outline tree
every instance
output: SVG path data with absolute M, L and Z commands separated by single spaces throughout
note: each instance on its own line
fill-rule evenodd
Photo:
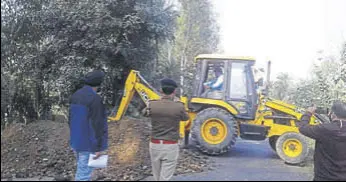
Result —
M 189 95 L 191 93 L 195 72 L 195 68 L 194 57 L 200 54 L 216 53 L 219 41 L 218 26 L 215 20 L 215 16 L 212 10 L 212 3 L 208 0 L 195 0 L 187 1 L 179 0 L 180 7 L 179 10 L 179 16 L 176 20 L 177 27 L 176 28 L 174 41 L 165 42 L 161 47 L 161 53 L 159 57 L 160 72 L 157 78 L 161 78 L 165 76 L 168 76 L 180 81 L 180 85 L 182 94 Z
M 272 89 L 271 97 L 272 95 L 272 97 L 280 100 L 287 101 L 289 100 L 289 91 L 291 88 L 293 84 L 292 80 L 289 75 L 288 73 L 279 73 L 277 77 L 276 76 L 276 80 L 273 84 L 271 89 Z
M 194 57 L 199 54 L 203 54 L 216 53 L 219 41 L 219 33 L 218 35 L 219 28 L 216 22 L 214 14 L 212 11 L 212 3 L 208 0 L 199 0 L 185 1 L 181 0 L 180 2 L 182 5 L 182 11 L 181 15 L 178 19 L 178 27 L 177 34 L 179 38 L 176 40 L 176 44 L 174 53 L 180 61 L 181 65 L 181 82 L 186 91 L 181 90 L 186 94 L 191 94 L 194 77 L 196 72 L 195 67 Z
M 314 66 L 311 75 L 311 79 L 307 80 L 300 80 L 293 88 L 289 102 L 293 103 L 297 105 L 305 108 L 315 104 L 321 107 L 329 108 L 334 100 L 341 100 L 346 101 L 346 92 L 345 61 L 346 44 L 344 43 L 341 51 L 341 55 L 340 59 L 333 56 L 323 56 Z
M 34 119 L 47 118 L 52 105 L 58 104 L 62 106 L 67 106 L 69 96 L 78 86 L 82 75 L 93 69 L 104 69 L 107 74 L 104 84 L 103 95 L 107 104 L 115 104 L 117 90 L 129 69 L 136 69 L 142 71 L 146 74 L 155 71 L 151 65 L 157 61 L 157 52 L 159 43 L 173 38 L 174 31 L 172 27 L 176 18 L 176 12 L 162 0 L 143 1 L 131 0 L 117 0 L 95 1 L 84 0 L 80 1 L 63 1 L 59 0 L 45 1 L 21 1 L 4 0 L 2 4 L 1 12 L 2 16 L 1 28 L 1 67 L 4 74 L 4 82 L 14 85 L 9 103 L 1 109 L 2 117 L 6 114 L 12 116 L 19 115 L 23 119 Z M 6 93 L 6 89 L 2 89 L 2 93 Z M 1 87 L 6 87 L 3 83 Z

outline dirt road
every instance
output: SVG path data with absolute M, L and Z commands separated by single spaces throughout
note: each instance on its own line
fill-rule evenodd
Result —
M 313 170 L 311 160 L 303 167 L 287 165 L 280 159 L 277 156 L 270 148 L 266 141 L 259 142 L 239 140 L 233 150 L 229 153 L 223 156 L 213 157 L 215 161 L 216 167 L 211 171 L 193 174 L 175 176 L 172 180 L 175 181 L 181 181 L 185 180 L 190 181 L 199 181 L 203 180 L 210 181 L 236 181 L 234 180 L 244 181 L 308 181 L 312 179 Z M 142 181 L 152 180 L 152 177 L 148 177 Z M 44 180 L 53 180 L 48 178 Z M 28 180 L 35 180 L 33 179 L 25 179 Z
M 185 180 L 190 181 L 198 181 L 202 180 L 211 181 L 223 181 L 227 180 L 251 181 L 301 181 L 312 180 L 313 170 L 311 157 L 305 166 L 301 167 L 297 166 L 291 166 L 284 163 L 270 148 L 267 141 L 252 141 L 238 140 L 232 151 L 223 156 L 213 157 L 217 166 L 214 170 L 196 174 L 182 175 L 176 176 L 172 179 L 176 181 L 181 181 Z M 145 182 L 153 178 L 151 177 L 145 179 Z
M 292 166 L 286 165 L 271 149 L 267 141 L 252 141 L 238 140 L 233 149 L 225 155 L 216 157 L 209 159 L 204 156 L 192 151 L 182 150 L 181 155 L 176 173 L 181 175 L 175 176 L 173 180 L 243 180 L 262 180 L 266 181 L 281 180 L 312 180 L 312 165 L 311 161 L 305 167 Z M 68 146 L 68 131 L 66 134 L 66 124 L 45 121 L 31 124 L 25 127 L 15 127 L 4 134 L 1 141 L 1 174 L 2 180 L 7 179 L 9 175 L 26 180 L 37 180 L 37 176 L 42 176 L 51 181 L 56 174 L 63 169 L 63 173 L 59 174 L 70 175 L 68 179 L 72 179 L 75 167 L 74 156 L 70 154 Z M 99 179 L 122 180 L 138 180 L 151 174 L 146 133 L 144 122 L 127 120 L 110 126 L 110 137 L 111 145 L 109 153 L 114 159 L 109 168 L 101 173 L 103 176 Z M 202 167 L 213 168 L 212 171 L 202 170 Z M 65 162 L 60 161 L 64 158 Z M 144 180 L 151 179 L 150 177 Z

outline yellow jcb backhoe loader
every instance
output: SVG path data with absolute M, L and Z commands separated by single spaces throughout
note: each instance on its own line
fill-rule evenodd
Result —
M 197 69 L 192 97 L 188 98 L 183 96 L 179 100 L 184 103 L 186 109 L 190 116 L 190 121 L 181 121 L 180 134 L 181 138 L 185 138 L 185 145 L 187 143 L 191 132 L 191 139 L 195 141 L 197 148 L 202 152 L 209 155 L 218 155 L 229 151 L 236 141 L 237 137 L 249 140 L 264 140 L 269 137 L 269 143 L 271 147 L 278 155 L 282 159 L 287 163 L 296 164 L 301 162 L 307 157 L 309 148 L 306 138 L 300 134 L 296 125 L 305 110 L 278 100 L 271 99 L 264 94 L 258 91 L 258 86 L 262 86 L 263 82 L 256 82 L 254 74 L 254 69 L 255 59 L 246 57 L 231 57 L 222 55 L 210 54 L 199 55 L 195 58 Z M 115 115 L 109 117 L 109 121 L 119 121 L 125 113 L 136 91 L 146 104 L 151 100 L 160 99 L 160 93 L 147 83 L 138 71 L 132 70 L 127 78 L 122 99 Z M 216 66 L 222 69 L 224 79 L 221 90 L 210 90 L 203 85 L 213 77 L 213 71 Z M 315 115 L 311 119 L 310 124 L 314 125 L 321 122 Z

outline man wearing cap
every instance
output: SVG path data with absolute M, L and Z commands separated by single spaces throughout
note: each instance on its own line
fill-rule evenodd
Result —
M 217 99 L 221 99 L 222 97 L 219 93 L 222 91 L 224 78 L 223 72 L 221 67 L 217 66 L 215 68 L 214 66 L 215 79 L 211 81 L 207 82 L 203 84 L 205 89 L 206 89 L 204 93 L 203 92 L 202 97 L 207 97 Z
M 76 155 L 77 167 L 75 178 L 76 181 L 90 181 L 93 170 L 94 169 L 88 166 L 89 155 L 94 154 L 97 156 L 93 159 L 96 159 L 101 156 L 101 152 L 106 150 L 108 145 L 108 129 L 106 112 L 101 97 L 97 93 L 98 89 L 99 89 L 105 75 L 102 71 L 97 70 L 89 73 L 85 76 L 84 81 L 85 85 L 71 96 L 70 101 L 69 115 L 70 137 L 70 144 Z
M 177 86 L 176 82 L 170 79 L 162 79 L 161 82 L 161 90 L 162 96 L 160 100 L 153 100 L 149 101 L 146 111 L 145 115 L 151 118 L 152 131 L 151 131 L 150 154 L 152 165 L 152 169 L 154 180 L 159 181 L 168 181 L 173 175 L 175 171 L 176 166 L 179 155 L 179 148 L 178 141 L 180 137 L 179 134 L 179 127 L 180 121 L 185 121 L 189 119 L 189 117 L 184 107 L 183 103 L 174 100 L 175 95 Z
M 299 130 L 302 134 L 315 140 L 314 167 L 314 181 L 346 181 L 346 103 L 339 101 L 334 102 L 330 114 L 329 112 L 330 123 L 324 123 L 317 125 L 310 125 L 308 124 L 312 115 L 313 115 L 317 107 L 312 107 L 308 108 L 308 112 L 303 115 L 299 126 Z

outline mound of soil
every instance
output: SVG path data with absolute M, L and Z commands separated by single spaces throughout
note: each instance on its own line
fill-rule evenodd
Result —
M 23 178 L 41 176 L 45 176 L 52 177 L 58 174 L 68 176 L 72 176 L 75 169 L 75 160 L 73 152 L 69 147 L 69 131 L 67 123 L 58 123 L 50 121 L 38 121 L 30 124 L 26 126 L 18 124 L 11 126 L 3 131 L 3 135 L 1 137 L 1 178 L 11 178 L 9 177 Z
M 1 179 L 16 178 L 47 177 L 53 177 L 57 180 L 73 180 L 76 167 L 75 159 L 73 151 L 69 148 L 69 129 L 67 123 L 48 121 L 37 121 L 26 126 L 18 124 L 7 128 L 3 131 L 1 138 Z M 151 169 L 149 151 L 149 141 L 150 123 L 146 120 L 131 119 L 127 118 L 119 122 L 115 122 L 109 123 L 109 147 L 108 151 L 109 157 L 109 163 L 106 169 L 97 170 L 94 176 L 95 180 L 115 180 L 128 181 L 139 180 L 151 175 Z M 184 173 L 201 172 L 208 169 L 212 162 L 208 157 L 191 150 L 181 149 L 179 161 L 175 175 Z

